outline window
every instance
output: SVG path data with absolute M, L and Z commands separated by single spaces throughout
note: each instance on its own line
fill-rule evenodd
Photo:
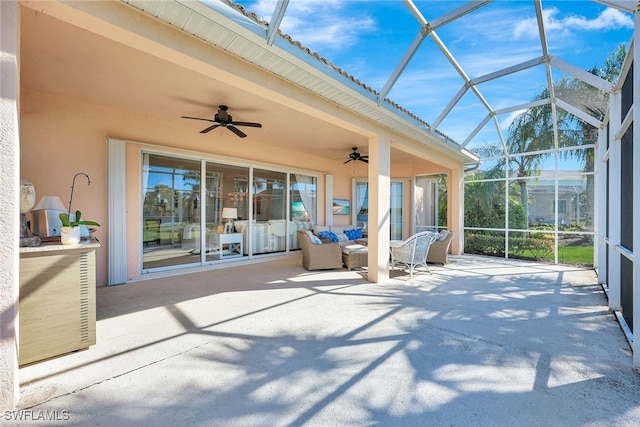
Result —
M 567 214 L 567 200 L 565 199 L 559 199 L 558 202 L 558 214 Z

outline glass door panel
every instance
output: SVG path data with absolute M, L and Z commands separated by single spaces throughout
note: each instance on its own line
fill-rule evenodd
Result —
M 196 161 L 149 154 L 143 154 L 143 181 L 142 185 L 143 197 L 142 239 L 143 269 L 145 270 L 199 262 L 200 234 L 200 162 Z
M 367 233 L 368 229 L 368 182 L 364 181 L 355 181 L 355 199 L 353 203 L 354 207 L 353 211 L 355 215 L 355 223 L 357 227 L 362 229 L 365 234 Z
M 415 178 L 414 191 L 414 217 L 415 231 L 419 232 L 431 230 L 438 228 L 438 177 L 428 176 L 418 176 Z
M 300 245 L 297 234 L 297 230 L 311 230 L 316 223 L 317 213 L 317 178 L 315 177 L 297 174 L 290 174 L 290 229 L 289 233 L 290 237 L 290 249 L 300 249 Z
M 206 237 L 207 251 L 207 261 L 215 261 L 248 254 L 248 240 L 249 236 L 247 216 L 248 208 L 248 183 L 249 169 L 245 167 L 231 166 L 213 163 L 206 163 L 206 208 L 205 221 L 207 233 Z
M 253 221 L 250 225 L 252 230 L 250 243 L 253 254 L 260 254 L 285 251 L 288 232 L 288 227 L 286 219 L 286 201 L 287 197 L 286 174 L 281 172 L 254 169 L 252 186 L 253 194 Z
M 390 221 L 390 240 L 403 240 L 403 233 L 404 211 L 403 206 L 404 201 L 403 186 L 403 182 L 391 182 Z

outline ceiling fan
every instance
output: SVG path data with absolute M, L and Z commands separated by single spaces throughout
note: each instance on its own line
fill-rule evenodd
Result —
M 353 151 L 353 152 L 349 154 L 349 159 L 343 163 L 345 163 L 345 164 L 349 162 L 358 160 L 363 162 L 368 163 L 368 155 L 364 156 L 357 152 L 357 147 L 352 147 Z
M 234 133 L 239 137 L 243 138 L 247 136 L 247 135 L 235 126 L 244 126 L 260 128 L 263 126 L 259 123 L 249 122 L 234 121 L 231 115 L 227 111 L 229 106 L 223 105 L 219 105 L 219 108 L 213 119 L 184 116 L 180 118 L 199 120 L 211 122 L 216 124 L 207 127 L 199 132 L 203 134 L 208 132 L 218 127 L 223 127 L 228 129 Z

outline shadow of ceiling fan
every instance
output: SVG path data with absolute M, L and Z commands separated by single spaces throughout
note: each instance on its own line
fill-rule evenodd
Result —
M 344 162 L 344 164 L 348 163 L 352 161 L 361 161 L 365 163 L 368 163 L 368 155 L 362 155 L 357 151 L 357 147 L 352 147 L 353 152 L 349 154 L 349 159 Z
M 259 123 L 251 122 L 234 121 L 231 115 L 227 113 L 228 107 L 225 105 L 220 105 L 218 110 L 213 119 L 185 116 L 181 116 L 181 118 L 205 121 L 210 122 L 214 124 L 200 131 L 201 134 L 207 133 L 218 127 L 226 128 L 236 134 L 238 137 L 243 138 L 247 136 L 247 135 L 235 126 L 243 126 L 260 128 L 263 126 Z

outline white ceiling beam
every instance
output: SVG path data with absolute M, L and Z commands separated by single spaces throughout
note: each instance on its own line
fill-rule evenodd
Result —
M 465 148 L 468 143 L 473 139 L 492 117 L 491 114 L 487 114 L 485 117 L 476 127 L 465 140 L 461 145 L 461 148 Z
M 600 77 L 573 65 L 556 57 L 551 57 L 550 64 L 558 69 L 574 76 L 584 82 L 592 86 L 605 92 L 611 92 L 615 85 Z
M 382 103 L 414 55 L 426 37 L 427 32 L 424 26 L 415 38 L 410 46 L 398 64 L 383 88 L 380 92 L 377 100 L 379 106 Z
M 440 17 L 436 18 L 431 21 L 430 26 L 432 31 L 437 29 L 478 9 L 481 7 L 486 5 L 493 0 L 485 0 L 483 1 L 470 1 L 467 3 Z
M 508 155 L 508 151 L 502 132 L 500 128 L 499 122 L 496 115 L 492 116 L 494 123 L 502 148 L 505 155 L 505 156 Z
M 448 50 L 435 31 L 428 31 L 428 36 L 431 37 L 436 45 L 462 78 L 467 88 L 470 87 L 476 96 L 485 107 L 491 115 L 494 111 L 479 90 L 472 84 L 470 79 L 452 54 Z M 406 5 L 422 27 L 428 29 L 430 24 L 424 17 L 415 5 L 412 0 L 404 0 L 405 5 Z M 441 115 L 442 119 L 448 114 Z
M 431 126 L 436 129 L 453 108 L 459 101 L 466 92 L 468 88 L 467 84 L 462 87 L 448 104 Z
M 556 98 L 556 105 L 571 114 L 588 123 L 597 128 L 599 128 L 603 125 L 601 121 L 588 114 L 568 103 L 564 101 L 559 98 Z
M 437 46 L 453 66 L 459 74 L 463 79 L 466 85 L 470 87 L 477 97 L 489 112 L 493 112 L 493 110 L 488 103 L 484 97 L 480 92 L 475 86 L 471 84 L 471 81 L 455 58 L 453 56 L 448 50 L 444 44 L 439 38 L 435 32 L 432 32 L 428 35 L 433 39 Z
M 624 11 L 632 14 L 635 12 L 634 7 L 635 2 L 627 0 L 594 0 L 595 2 Z
M 427 21 L 413 2 L 412 0 L 403 0 L 404 3 L 416 19 L 423 27 L 427 25 Z
M 557 149 L 559 145 L 559 140 L 557 122 L 557 114 L 555 100 L 555 94 L 551 69 L 548 59 L 550 57 L 548 48 L 548 44 L 546 36 L 546 31 L 544 27 L 543 11 L 542 9 L 541 0 L 534 0 L 534 4 L 541 46 L 545 60 L 545 67 L 549 96 L 551 100 L 551 109 L 553 128 L 553 133 L 554 147 Z
M 404 0 L 405 4 L 420 23 L 422 27 L 419 33 L 414 39 L 412 43 L 398 64 L 378 96 L 378 105 L 382 103 L 389 93 L 406 67 L 413 57 L 428 34 L 432 31 L 445 25 L 491 2 L 493 0 L 475 1 L 471 1 L 440 17 L 429 23 L 420 12 L 412 0 Z
M 492 73 L 481 76 L 472 80 L 471 83 L 475 85 L 489 81 L 498 78 L 521 71 L 526 69 L 531 68 L 544 63 L 544 57 L 539 57 L 521 63 L 513 66 L 502 69 Z
M 496 115 L 506 114 L 515 111 L 522 110 L 548 104 L 552 101 L 548 98 L 532 102 L 525 103 L 509 107 L 498 110 L 495 111 Z
M 278 0 L 271 18 L 267 32 L 266 39 L 267 39 L 267 43 L 270 47 L 273 43 L 276 35 L 285 13 L 289 0 Z

